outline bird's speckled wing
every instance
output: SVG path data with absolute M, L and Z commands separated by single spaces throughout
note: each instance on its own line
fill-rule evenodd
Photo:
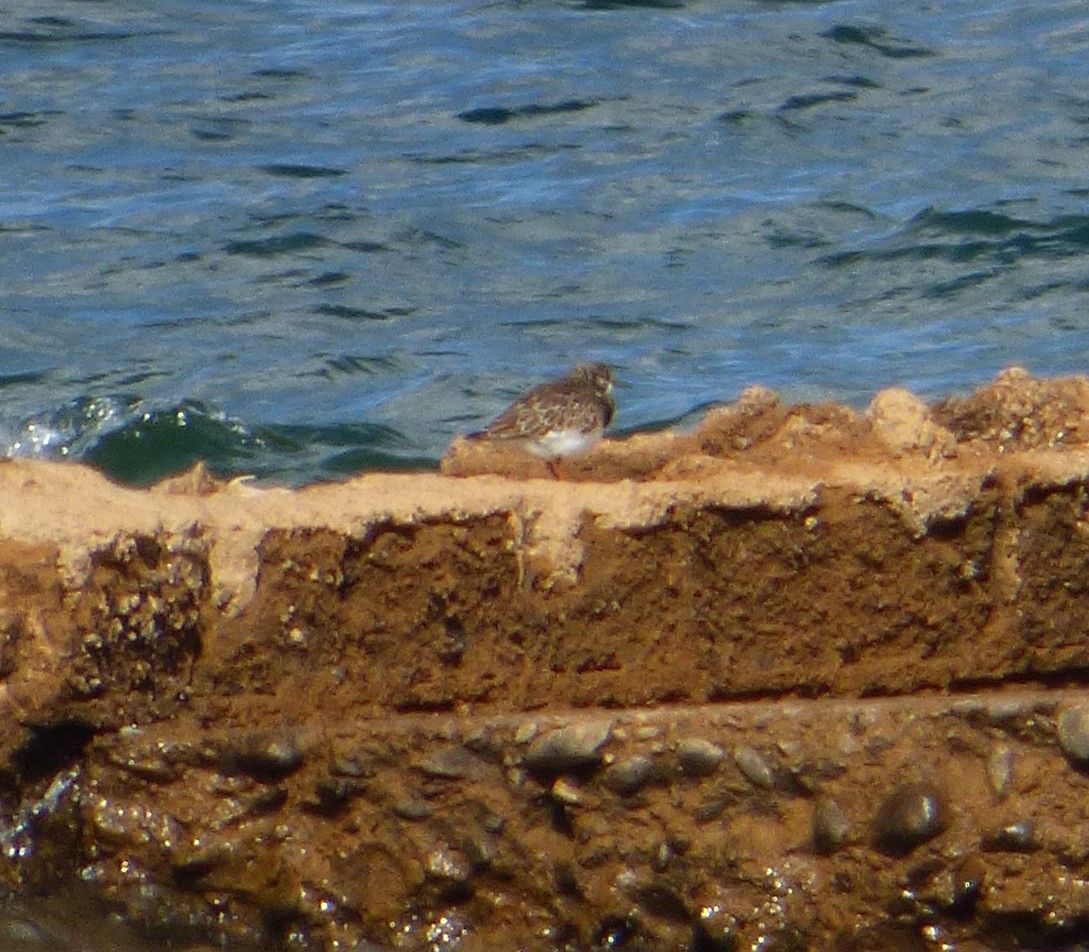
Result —
M 607 403 L 591 390 L 583 388 L 576 389 L 555 383 L 547 383 L 535 388 L 517 401 L 484 429 L 483 434 L 491 439 L 536 439 L 556 430 L 573 429 L 589 432 L 604 427 L 610 414 L 606 412 Z

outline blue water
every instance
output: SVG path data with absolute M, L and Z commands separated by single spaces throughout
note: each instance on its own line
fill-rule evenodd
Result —
M 524 388 L 586 357 L 608 361 L 626 383 L 616 424 L 621 432 L 681 421 L 757 382 L 797 399 L 835 399 L 862 406 L 877 388 L 903 384 L 930 398 L 970 389 L 1012 362 L 1044 375 L 1088 368 L 1089 102 L 1084 83 L 1089 14 L 1083 3 L 687 2 L 152 2 L 14 0 L 0 5 L 0 444 L 8 454 L 87 458 L 124 479 L 143 482 L 205 456 L 219 472 L 252 472 L 297 484 L 372 468 L 432 466 L 454 434 L 482 424 Z

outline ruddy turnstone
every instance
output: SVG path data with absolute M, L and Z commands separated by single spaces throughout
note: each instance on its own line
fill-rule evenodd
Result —
M 469 435 L 469 439 L 494 441 L 522 446 L 530 452 L 548 461 L 550 470 L 556 475 L 555 461 L 563 457 L 579 454 L 600 440 L 615 412 L 615 403 L 610 395 L 613 385 L 612 372 L 603 363 L 580 363 L 561 378 L 537 386 L 518 399 L 483 430 Z

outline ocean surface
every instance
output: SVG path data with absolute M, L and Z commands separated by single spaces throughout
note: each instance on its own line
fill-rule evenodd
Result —
M 0 0 L 0 454 L 88 460 L 122 481 L 145 483 L 205 458 L 217 474 L 249 473 L 290 485 L 340 478 L 373 468 L 433 468 L 452 436 L 482 425 L 524 389 L 586 358 L 608 361 L 622 381 L 617 433 L 689 422 L 750 384 L 770 385 L 791 400 L 838 400 L 862 407 L 878 388 L 902 384 L 929 398 L 970 390 L 1013 362 L 1044 376 L 1089 370 L 1089 97 L 1085 85 L 1089 11 L 1083 2 L 989 2 L 606 0 L 445 2 Z

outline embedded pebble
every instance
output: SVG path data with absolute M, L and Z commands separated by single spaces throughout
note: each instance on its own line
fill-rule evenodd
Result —
M 623 796 L 631 796 L 647 783 L 651 776 L 653 769 L 653 762 L 649 757 L 641 756 L 636 756 L 610 765 L 605 771 L 602 777 L 602 783 L 609 789 Z
M 414 799 L 405 799 L 394 804 L 392 808 L 394 813 L 401 818 L 411 820 L 420 820 L 429 818 L 432 812 L 430 806 L 426 803 L 422 801 Z
M 437 849 L 428 853 L 425 859 L 426 871 L 431 877 L 457 882 L 466 882 L 470 878 L 471 868 L 467 860 L 461 854 L 442 849 Z
M 926 783 L 914 783 L 900 786 L 885 799 L 878 810 L 875 820 L 875 833 L 877 842 L 882 849 L 895 853 L 907 852 L 935 837 L 945 830 L 948 825 L 948 815 L 944 800 L 940 793 L 933 785 Z
M 334 812 L 342 807 L 352 799 L 361 795 L 365 789 L 364 784 L 352 778 L 336 776 L 330 776 L 319 779 L 315 785 L 315 793 L 317 805 L 326 812 Z
M 666 871 L 672 862 L 674 857 L 674 850 L 671 844 L 667 841 L 662 841 L 658 845 L 653 854 L 651 864 L 655 872 L 661 873 Z
M 575 806 L 582 802 L 582 795 L 577 786 L 561 778 L 555 781 L 552 786 L 550 792 L 553 799 L 559 803 L 570 806 Z
M 725 797 L 716 797 L 700 804 L 694 809 L 693 816 L 697 822 L 707 822 L 715 819 L 719 817 L 731 803 L 731 798 Z
M 812 818 L 812 834 L 815 846 L 821 853 L 831 853 L 843 845 L 850 833 L 850 825 L 842 809 L 836 801 L 827 797 L 822 797 L 816 801 Z
M 1005 796 L 1008 791 L 1012 778 L 1012 766 L 1013 758 L 1012 751 L 1005 746 L 995 751 L 988 760 L 986 768 L 988 780 L 996 796 L 1001 797 Z
M 352 755 L 342 755 L 335 758 L 332 762 L 329 769 L 330 774 L 341 777 L 360 778 L 371 775 L 373 771 L 367 769 L 359 758 Z
M 737 945 L 738 920 L 729 910 L 725 903 L 716 902 L 712 904 L 699 906 L 694 930 L 699 945 L 692 943 L 695 947 L 716 950 L 734 949 Z
M 516 744 L 526 744 L 533 740 L 537 735 L 539 731 L 539 727 L 536 721 L 530 721 L 522 722 L 518 727 L 513 738 Z
M 474 868 L 482 868 L 492 864 L 500 853 L 494 837 L 478 830 L 469 834 L 461 843 L 461 847 L 467 859 Z
M 140 778 L 150 782 L 163 784 L 176 780 L 180 773 L 176 766 L 159 757 L 149 757 L 132 756 L 124 759 L 113 757 L 109 758 L 120 767 Z
M 700 776 L 706 776 L 714 772 L 725 757 L 725 751 L 717 745 L 709 741 L 699 738 L 686 738 L 677 743 L 676 752 L 682 769 L 685 773 Z
M 754 785 L 763 789 L 773 789 L 775 780 L 774 773 L 767 761 L 760 753 L 750 746 L 740 746 L 733 751 L 734 761 L 743 775 Z
M 954 872 L 953 883 L 953 900 L 956 905 L 962 907 L 969 907 L 975 904 L 979 898 L 986 880 L 986 864 L 975 854 L 965 859 Z
M 533 770 L 546 773 L 559 773 L 593 768 L 601 764 L 600 748 L 610 739 L 612 723 L 592 720 L 561 728 L 536 738 L 530 746 L 525 757 L 526 765 Z
M 432 752 L 423 758 L 419 765 L 421 770 L 430 776 L 447 779 L 463 779 L 471 773 L 474 765 L 473 757 L 464 747 L 452 746 Z
M 303 753 L 293 738 L 284 736 L 258 736 L 250 738 L 227 750 L 225 756 L 227 770 L 237 769 L 259 780 L 275 779 L 287 776 L 300 767 L 303 762 Z
M 991 852 L 1031 852 L 1040 848 L 1040 843 L 1037 837 L 1035 825 L 1031 820 L 1025 820 L 1008 824 L 1002 827 L 985 832 L 981 839 L 981 845 L 984 850 Z
M 1063 750 L 1070 759 L 1081 762 L 1089 761 L 1089 705 L 1073 703 L 1061 705 L 1057 715 L 1057 722 L 1059 742 Z

